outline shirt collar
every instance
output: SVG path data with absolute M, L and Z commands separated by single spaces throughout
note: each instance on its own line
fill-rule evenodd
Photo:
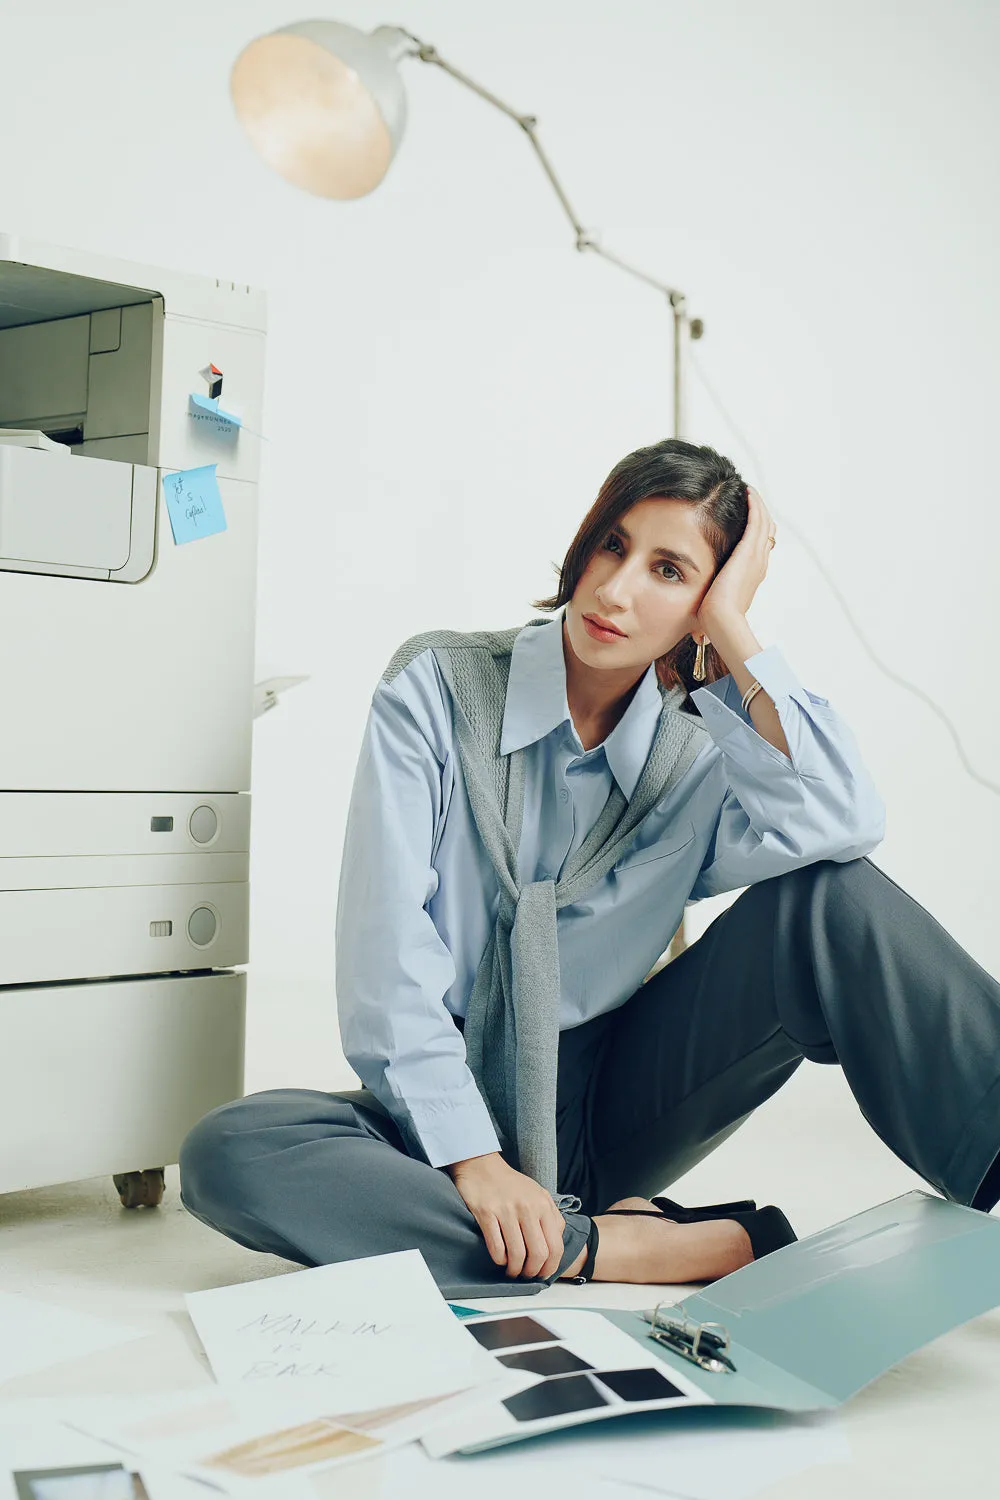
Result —
M 556 618 L 525 626 L 514 639 L 499 752 L 504 756 L 542 739 L 567 722 L 576 734 L 568 706 L 563 638 L 563 613 Z M 612 773 L 625 798 L 630 800 L 646 763 L 663 704 L 654 664 L 650 664 L 620 721 L 601 746 Z

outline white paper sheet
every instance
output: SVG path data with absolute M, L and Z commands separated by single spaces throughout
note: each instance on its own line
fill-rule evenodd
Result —
M 144 1331 L 15 1294 L 0 1292 L 0 1382 L 63 1362 L 79 1358 L 146 1335 Z
M 602 1453 L 590 1447 L 586 1456 L 600 1474 L 686 1500 L 745 1500 L 779 1480 L 818 1465 L 850 1463 L 851 1451 L 837 1413 L 822 1413 L 797 1416 L 766 1411 L 746 1412 L 717 1410 L 697 1423 L 687 1424 L 684 1417 L 645 1424 L 645 1431 L 632 1433 L 628 1425 L 604 1433 L 612 1441 Z
M 503 1449 L 503 1464 L 494 1453 L 474 1457 L 433 1460 L 415 1443 L 386 1455 L 378 1464 L 359 1469 L 317 1474 L 311 1478 L 311 1500 L 650 1500 L 650 1494 L 619 1481 L 604 1479 L 566 1452 L 558 1467 L 534 1460 L 538 1445 L 534 1442 Z
M 22 1401 L 0 1403 L 0 1500 L 16 1500 L 16 1490 L 12 1477 L 14 1471 L 39 1469 L 67 1465 L 80 1465 L 121 1462 L 121 1455 L 115 1448 L 61 1426 L 55 1413 L 34 1415 L 29 1404 Z
M 767 1486 L 820 1464 L 850 1464 L 851 1454 L 837 1414 L 790 1418 L 782 1414 L 701 1407 L 697 1411 L 634 1417 L 615 1423 L 581 1427 L 467 1457 L 431 1459 L 419 1443 L 393 1452 L 366 1469 L 314 1474 L 311 1480 L 314 1500 L 490 1500 L 563 1496 L 602 1500 L 650 1500 L 658 1492 L 667 1500 L 749 1500 Z M 805 1480 L 801 1493 L 810 1492 Z
M 269 1388 L 321 1386 L 326 1409 L 334 1411 L 368 1410 L 453 1393 L 497 1379 L 496 1366 L 447 1306 L 417 1249 L 314 1268 L 291 1274 L 187 1295 L 186 1304 L 219 1383 Z
M 132 1468 L 137 1467 L 117 1447 L 86 1435 L 63 1424 L 61 1418 L 68 1404 L 66 1398 L 44 1397 L 0 1402 L 0 1500 L 18 1500 L 12 1471 L 34 1470 L 66 1465 L 120 1463 Z M 202 1485 L 168 1471 L 142 1466 L 141 1473 L 150 1500 L 205 1500 L 209 1493 Z M 316 1500 L 305 1483 L 295 1494 L 287 1486 L 279 1500 Z M 72 1407 L 85 1406 L 95 1398 L 73 1398 Z M 97 1398 L 98 1404 L 108 1398 Z
M 321 1382 L 288 1385 L 275 1381 L 234 1386 L 218 1385 L 164 1395 L 93 1400 L 68 1406 L 63 1420 L 119 1449 L 144 1472 L 151 1465 L 183 1474 L 232 1495 L 263 1494 L 276 1485 L 322 1469 L 382 1457 L 481 1399 L 480 1392 L 494 1389 L 480 1386 L 454 1397 L 431 1398 L 368 1410 L 331 1410 Z M 510 1377 L 510 1390 L 519 1389 L 521 1377 Z

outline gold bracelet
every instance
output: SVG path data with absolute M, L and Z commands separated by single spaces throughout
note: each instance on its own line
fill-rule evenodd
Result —
M 742 707 L 746 713 L 749 709 L 749 705 L 758 692 L 762 691 L 762 684 L 755 680 L 742 697 Z

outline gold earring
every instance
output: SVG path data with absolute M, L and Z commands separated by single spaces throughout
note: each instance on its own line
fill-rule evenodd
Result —
M 695 660 L 693 671 L 693 676 L 695 680 L 701 682 L 705 680 L 706 673 L 705 668 L 705 653 L 707 638 L 703 637 L 698 645 Z

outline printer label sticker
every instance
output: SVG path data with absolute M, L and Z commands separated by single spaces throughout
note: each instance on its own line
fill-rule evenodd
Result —
M 211 464 L 164 475 L 162 483 L 173 537 L 177 545 L 201 539 L 226 530 L 227 524 L 216 474 L 216 464 Z
M 237 415 L 219 408 L 218 398 L 207 397 L 196 393 L 190 393 L 188 410 L 191 418 L 214 435 L 226 438 L 236 438 L 242 425 L 242 419 Z

